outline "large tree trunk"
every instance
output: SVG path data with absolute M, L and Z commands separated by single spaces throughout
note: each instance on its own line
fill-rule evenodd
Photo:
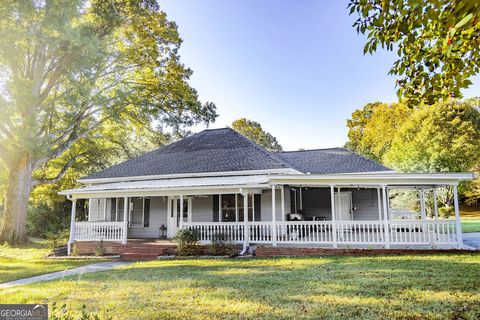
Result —
M 25 154 L 17 158 L 17 161 L 12 161 L 9 167 L 9 171 L 5 194 L 5 205 L 2 225 L 0 231 L 0 242 L 7 242 L 10 244 L 17 244 L 26 243 L 28 240 L 26 230 L 27 210 L 32 180 L 32 164 L 28 156 Z

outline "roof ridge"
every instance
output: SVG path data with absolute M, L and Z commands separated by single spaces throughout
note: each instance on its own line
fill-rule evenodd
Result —
M 275 152 L 278 153 L 287 153 L 302 152 L 317 151 L 330 150 L 339 149 L 347 151 L 352 152 L 352 151 L 342 147 L 333 147 L 329 148 L 322 148 L 308 149 L 298 150 L 280 151 Z

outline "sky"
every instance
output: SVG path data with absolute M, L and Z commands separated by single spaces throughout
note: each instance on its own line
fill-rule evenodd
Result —
M 183 63 L 194 71 L 190 83 L 198 92 L 201 100 L 215 102 L 219 116 L 211 128 L 229 127 L 234 120 L 243 117 L 259 122 L 264 129 L 276 137 L 285 150 L 342 147 L 347 140 L 346 121 L 354 110 L 374 101 L 396 102 L 395 78 L 387 74 L 396 58 L 395 53 L 380 50 L 372 55 L 363 55 L 365 36 L 357 34 L 352 25 L 356 18 L 348 14 L 346 1 L 302 0 L 159 0 L 161 10 L 165 11 L 169 19 L 176 22 L 183 42 L 180 52 Z M 465 96 L 480 96 L 480 78 L 476 77 L 471 88 L 463 92 Z M 204 127 L 195 127 L 196 132 Z

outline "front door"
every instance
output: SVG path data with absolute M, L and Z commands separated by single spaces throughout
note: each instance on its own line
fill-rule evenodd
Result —
M 172 239 L 175 235 L 177 227 L 177 219 L 178 217 L 177 212 L 178 210 L 177 201 L 176 197 L 170 197 L 169 195 L 168 199 L 167 208 L 167 237 Z
M 186 223 L 188 215 L 191 215 L 192 209 L 192 198 L 188 197 L 183 197 L 183 210 L 180 209 L 180 201 L 179 197 L 175 197 L 171 196 L 173 197 L 168 197 L 167 210 L 167 237 L 172 239 L 175 235 L 177 230 L 180 226 L 180 221 L 182 218 L 184 223 L 185 221 Z
M 335 195 L 335 206 L 336 220 L 339 221 L 348 221 L 353 220 L 352 213 L 352 193 L 350 192 L 336 192 Z

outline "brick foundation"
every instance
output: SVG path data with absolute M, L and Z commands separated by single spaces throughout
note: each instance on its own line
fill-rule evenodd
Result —
M 124 253 L 131 252 L 158 252 L 160 256 L 160 254 L 165 254 L 172 255 L 176 253 L 176 246 L 174 243 L 164 242 L 157 243 L 155 242 L 127 242 L 127 244 L 123 244 L 120 242 L 116 242 L 106 241 L 102 243 L 107 255 L 120 255 Z M 96 249 L 99 243 L 98 241 L 82 241 L 74 243 L 75 253 L 79 255 L 91 255 L 95 254 Z
M 437 254 L 448 253 L 472 253 L 472 250 L 450 249 L 440 249 L 436 250 L 432 249 L 357 249 L 347 249 L 340 248 L 336 249 L 330 248 L 306 247 L 291 247 L 275 246 L 277 247 L 269 246 L 258 246 L 256 249 L 256 256 L 261 257 L 288 256 L 332 256 L 336 255 L 351 256 L 380 255 L 418 254 L 432 254 L 439 253 Z

